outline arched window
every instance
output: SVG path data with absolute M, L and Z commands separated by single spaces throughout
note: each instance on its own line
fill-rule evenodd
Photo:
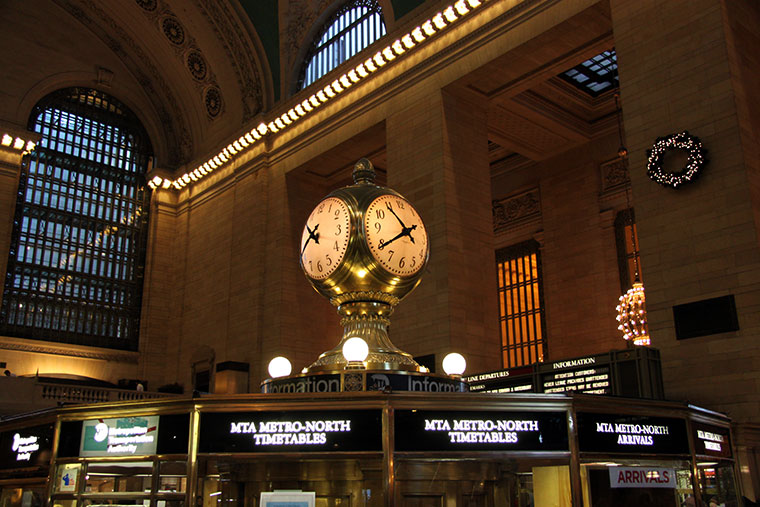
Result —
M 386 32 L 381 9 L 376 0 L 354 0 L 349 2 L 340 9 L 329 19 L 324 28 L 315 39 L 307 55 L 300 78 L 301 88 L 305 88 L 383 36 Z
M 137 351 L 147 227 L 149 195 L 146 185 L 146 173 L 152 149 L 146 133 L 136 116 L 117 100 L 101 92 L 85 88 L 69 88 L 52 93 L 37 103 L 30 117 L 29 128 L 43 136 L 34 151 L 25 158 L 21 171 L 15 218 L 0 318 L 0 334 L 10 336 Z

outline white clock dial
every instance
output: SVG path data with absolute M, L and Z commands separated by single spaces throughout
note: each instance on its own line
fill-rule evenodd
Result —
M 330 276 L 339 266 L 345 256 L 350 236 L 350 213 L 348 207 L 341 199 L 334 197 L 328 197 L 319 203 L 310 215 L 302 233 L 301 248 L 301 263 L 306 274 L 313 279 L 322 280 Z
M 392 195 L 382 195 L 374 200 L 369 206 L 365 215 L 364 225 L 367 242 L 374 259 L 388 271 L 398 276 L 407 276 L 415 274 L 422 268 L 427 256 L 428 248 L 428 236 L 424 225 L 419 215 L 412 205 L 403 198 Z

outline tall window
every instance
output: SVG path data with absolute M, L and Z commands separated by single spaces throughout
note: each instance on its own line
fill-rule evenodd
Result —
M 636 277 L 636 268 L 638 267 L 639 280 L 642 280 L 640 254 L 638 247 L 638 242 L 634 210 L 630 208 L 618 213 L 615 220 L 615 230 L 621 290 L 624 294 L 631 287 Z
M 115 99 L 95 90 L 80 88 L 70 88 L 53 93 L 38 103 L 30 117 L 29 128 L 43 135 L 35 149 L 25 160 L 21 171 L 11 248 L 0 316 L 0 333 L 11 336 L 130 350 L 137 350 L 147 226 L 148 195 L 145 175 L 152 149 L 146 134 L 135 115 Z
M 349 2 L 339 10 L 329 19 L 324 28 L 315 39 L 308 53 L 300 81 L 301 88 L 305 88 L 383 36 L 386 32 L 381 10 L 376 0 L 354 0 Z
M 539 246 L 534 240 L 496 251 L 502 353 L 504 367 L 508 368 L 542 362 L 545 356 L 546 342 L 544 331 L 544 320 L 542 286 Z

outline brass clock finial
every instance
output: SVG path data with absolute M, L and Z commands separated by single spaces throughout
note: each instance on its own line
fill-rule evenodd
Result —
M 376 177 L 376 175 L 373 164 L 366 158 L 362 158 L 354 164 L 353 174 L 353 179 L 355 184 L 373 184 Z

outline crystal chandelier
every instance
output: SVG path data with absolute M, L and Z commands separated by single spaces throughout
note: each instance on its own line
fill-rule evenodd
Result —
M 617 319 L 619 323 L 618 329 L 623 332 L 623 338 L 628 341 L 632 340 L 634 345 L 641 346 L 646 346 L 650 345 L 650 340 L 646 318 L 645 299 L 645 293 L 643 284 L 637 279 L 629 290 L 624 295 L 619 298 L 620 303 L 617 307 Z

